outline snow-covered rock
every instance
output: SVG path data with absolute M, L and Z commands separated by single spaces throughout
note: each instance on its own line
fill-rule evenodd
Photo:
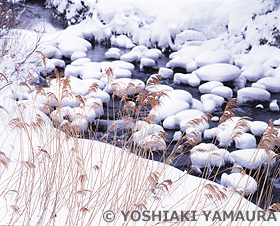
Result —
M 221 51 L 207 51 L 203 52 L 196 57 L 195 60 L 196 63 L 198 67 L 202 67 L 206 65 L 218 63 L 224 63 L 229 64 L 230 62 L 230 58 L 229 54 L 225 51 L 219 50 Z
M 272 151 L 271 150 L 259 149 L 241 149 L 243 150 L 234 151 L 230 153 L 230 157 L 236 162 L 234 164 L 237 166 L 241 166 L 241 167 L 255 170 L 259 168 L 260 166 L 264 166 L 268 165 L 271 166 L 276 162 L 275 158 L 273 158 L 276 154 Z
M 211 93 L 212 89 L 223 86 L 225 85 L 221 82 L 217 81 L 209 81 L 211 82 L 207 82 L 199 86 L 198 88 L 200 92 L 200 93 L 204 94 Z
M 232 89 L 226 86 L 219 86 L 221 87 L 217 87 L 211 90 L 211 94 L 214 94 L 222 97 L 228 100 L 232 99 L 233 95 L 233 93 Z
M 212 170 L 211 167 L 215 166 L 219 167 L 224 166 L 226 162 L 232 162 L 232 160 L 229 155 L 229 152 L 225 149 L 218 149 L 214 150 L 206 151 L 200 150 L 192 151 L 190 155 L 190 157 L 192 164 L 192 168 L 198 173 L 202 173 L 201 168 L 206 168 L 207 172 L 207 174 L 210 174 Z
M 174 73 L 172 69 L 163 67 L 160 67 L 158 73 L 160 75 L 164 78 L 171 78 L 173 77 L 173 73 Z
M 254 194 L 256 191 L 258 187 L 257 183 L 254 178 L 246 174 L 239 173 L 235 173 L 229 174 L 223 173 L 221 179 L 221 184 L 226 187 L 234 189 L 234 190 L 242 192 L 245 191 L 247 195 Z
M 255 135 L 253 135 L 249 133 L 242 133 L 241 135 L 236 137 L 237 138 L 234 138 L 235 143 L 235 147 L 239 149 L 245 149 L 256 148 L 257 146 L 256 140 L 254 136 Z
M 237 97 L 239 106 L 240 105 L 250 101 L 267 101 L 269 100 L 271 95 L 270 94 L 269 92 L 263 89 L 251 87 L 248 87 L 241 89 L 237 91 Z
M 233 80 L 237 79 L 240 75 L 241 74 L 241 70 L 237 67 L 233 65 L 229 64 L 222 63 L 218 63 L 216 64 L 212 64 L 204 66 L 195 71 L 199 79 L 203 81 L 217 81 L 224 82 Z
M 265 130 L 268 126 L 269 125 L 265 122 L 261 121 L 250 121 L 249 124 L 250 130 L 254 136 L 261 136 L 264 132 Z

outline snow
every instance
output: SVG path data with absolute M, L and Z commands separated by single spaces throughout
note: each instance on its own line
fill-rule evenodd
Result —
M 258 87 L 260 84 L 260 86 L 265 88 L 267 91 L 275 93 L 279 93 L 280 91 L 280 81 L 279 76 L 274 76 L 276 77 L 268 77 L 262 78 L 255 83 L 251 85 L 253 86 L 251 87 Z
M 230 58 L 229 54 L 225 51 L 220 50 L 218 51 L 207 51 L 203 52 L 196 57 L 195 60 L 196 63 L 198 67 L 202 67 L 206 65 L 218 63 L 224 63 L 229 64 L 230 62 Z
M 222 87 L 217 87 L 212 89 L 211 92 L 211 94 L 214 94 L 222 97 L 228 100 L 232 99 L 233 95 L 233 93 L 232 89 L 226 86 L 220 86 Z
M 146 209 L 161 210 L 179 209 L 228 210 L 254 210 L 258 208 L 249 201 L 217 184 L 205 179 L 194 177 L 170 166 L 133 155 L 131 150 L 119 148 L 97 141 L 73 138 L 52 126 L 60 123 L 62 128 L 71 128 L 78 132 L 86 132 L 90 123 L 94 123 L 97 118 L 103 114 L 102 102 L 107 104 L 113 91 L 121 98 L 123 94 L 133 95 L 145 89 L 149 92 L 166 91 L 170 98 L 160 96 L 161 110 L 157 120 L 163 120 L 164 129 L 181 129 L 173 135 L 175 140 L 179 139 L 184 132 L 189 137 L 201 137 L 204 131 L 204 138 L 217 138 L 221 146 L 230 145 L 233 134 L 239 132 L 244 133 L 234 139 L 236 147 L 242 149 L 231 153 L 208 144 L 201 144 L 192 149 L 191 159 L 193 167 L 198 171 L 206 166 L 212 167 L 222 165 L 227 161 L 251 169 L 256 169 L 262 165 L 275 163 L 275 152 L 255 149 L 256 143 L 255 136 L 261 136 L 268 123 L 255 121 L 248 123 L 251 134 L 245 129 L 235 129 L 239 116 L 208 130 L 208 123 L 191 126 L 186 126 L 191 120 L 199 118 L 206 112 L 212 113 L 223 105 L 224 99 L 229 99 L 234 95 L 232 90 L 221 83 L 233 80 L 239 103 L 243 104 L 249 101 L 270 101 L 270 109 L 278 112 L 277 101 L 270 100 L 270 92 L 280 93 L 279 84 L 280 49 L 267 45 L 260 45 L 260 40 L 266 38 L 269 44 L 274 41 L 273 32 L 275 28 L 279 27 L 277 3 L 270 1 L 260 1 L 253 4 L 249 1 L 205 1 L 155 0 L 132 1 L 128 0 L 72 1 L 47 0 L 47 4 L 52 5 L 67 18 L 69 23 L 83 21 L 62 31 L 46 31 L 38 48 L 47 54 L 46 69 L 38 57 L 39 53 L 32 53 L 38 34 L 34 31 L 15 30 L 19 38 L 13 43 L 8 43 L 8 55 L 0 61 L 0 72 L 5 74 L 13 83 L 5 88 L 5 80 L 1 81 L 0 97 L 2 106 L 10 114 L 1 111 L 0 129 L 6 133 L 1 138 L 1 151 L 11 158 L 8 169 L 1 170 L 0 184 L 10 190 L 20 191 L 19 202 L 23 203 L 30 198 L 32 214 L 28 214 L 25 209 L 20 208 L 17 225 L 28 218 L 28 224 L 38 224 L 39 218 L 42 214 L 39 200 L 43 196 L 39 192 L 48 187 L 50 200 L 57 200 L 57 194 L 60 199 L 56 212 L 56 222 L 46 221 L 52 218 L 53 202 L 47 202 L 45 220 L 41 224 L 76 225 L 81 217 L 80 213 L 81 207 L 98 205 L 96 216 L 86 213 L 82 216 L 85 224 L 89 218 L 95 219 L 90 224 L 100 224 L 103 210 L 109 209 L 111 199 L 116 206 L 132 205 L 126 200 L 133 200 L 133 205 L 142 205 L 138 197 L 156 197 L 154 201 L 145 203 Z M 198 88 L 202 94 L 201 101 L 195 99 L 188 91 L 174 90 L 168 85 L 145 86 L 143 81 L 130 79 L 135 66 L 128 62 L 139 63 L 144 67 L 154 67 L 164 51 L 170 49 L 177 52 L 170 54 L 170 61 L 158 70 L 166 78 L 173 78 L 173 68 L 179 67 L 185 69 L 188 74 L 175 73 L 173 80 L 176 85 L 181 83 Z M 52 80 L 50 86 L 39 91 L 32 85 L 30 91 L 18 85 L 20 81 L 26 81 L 29 73 L 33 74 L 38 82 L 40 73 L 51 72 L 57 67 L 65 67 L 62 56 L 71 59 L 72 63 L 65 68 L 65 75 L 69 77 L 72 95 L 63 98 L 59 84 L 59 79 Z M 166 144 L 162 136 L 163 128 L 158 125 L 141 122 L 135 128 L 134 141 L 138 146 L 150 151 L 166 151 Z M 109 41 L 115 46 L 132 50 L 122 55 L 120 49 L 112 48 L 104 55 L 108 59 L 121 59 L 121 61 L 95 63 L 86 58 L 87 50 L 92 47 L 88 40 Z M 222 185 L 253 194 L 257 188 L 255 181 L 247 175 L 241 174 L 222 175 Z M 130 183 L 136 181 L 150 181 L 151 173 L 160 171 L 158 185 L 163 181 L 169 179 L 173 182 L 169 189 L 169 193 L 162 194 L 147 183 Z M 1 222 L 11 223 L 10 218 L 13 214 L 9 208 L 16 203 L 14 196 L 5 193 L 5 198 L 0 197 Z M 226 195 L 222 202 L 209 199 L 207 185 L 215 186 L 215 190 L 223 191 Z M 45 122 L 43 129 L 32 127 L 40 115 Z M 37 153 L 38 144 L 49 154 L 50 160 Z M 19 164 L 33 160 L 35 167 L 27 170 Z M 14 119 L 21 119 L 25 123 L 16 123 L 17 128 L 13 130 L 9 124 Z M 110 66 L 115 75 L 111 78 L 104 71 Z M 86 182 L 80 184 L 78 178 L 81 173 L 85 173 Z M 94 83 L 99 85 L 95 92 L 89 92 L 89 86 Z M 77 205 L 80 188 L 87 190 Z M 24 172 L 23 183 L 18 183 L 19 172 Z M 48 177 L 52 179 L 56 189 L 45 181 Z M 119 225 L 123 224 L 118 215 L 114 224 Z M 46 109 L 44 104 L 48 104 L 57 109 Z M 209 224 L 201 219 L 197 224 L 205 225 Z M 199 86 L 201 81 L 213 81 L 205 84 Z M 29 190 L 33 183 L 33 192 L 30 196 Z M 248 187 L 244 184 L 247 178 L 250 182 Z M 1 47 L 7 35 L 0 40 Z M 21 66 L 22 59 L 27 59 L 25 64 Z M 194 149 L 208 149 L 204 152 Z M 222 158 L 220 154 L 225 154 L 227 158 Z M 249 87 L 247 81 L 254 83 Z M 49 172 L 47 176 L 40 172 Z M 226 222 L 221 223 L 226 225 L 233 222 Z M 160 47 L 163 51 L 153 48 Z
M 246 174 L 239 173 L 235 173 L 229 174 L 223 173 L 221 179 L 221 183 L 222 185 L 237 191 L 241 191 L 241 192 L 245 191 L 247 195 L 254 194 L 258 188 L 257 183 L 254 178 Z
M 170 116 L 173 116 L 182 111 L 190 108 L 190 104 L 182 100 L 173 98 L 169 99 L 168 98 L 164 98 L 160 104 L 152 108 L 149 114 L 149 115 L 154 117 L 155 123 L 158 123 L 163 120 Z
M 200 150 L 194 151 L 191 152 L 190 157 L 192 164 L 192 168 L 198 173 L 202 173 L 201 168 L 206 168 L 207 172 L 207 174 L 210 174 L 213 166 L 219 167 L 224 166 L 226 162 L 232 162 L 232 160 L 229 156 L 229 152 L 225 149 L 215 149 L 217 150 L 204 151 Z
M 245 87 L 247 88 L 243 88 L 237 91 L 238 105 L 245 104 L 246 102 L 253 101 L 267 101 L 269 100 L 271 95 L 270 94 L 269 92 L 263 89 L 252 87 Z
M 183 132 L 185 132 L 188 126 L 188 123 L 192 122 L 195 119 L 200 119 L 204 114 L 204 113 L 198 110 L 194 109 L 187 109 L 176 114 L 175 116 L 175 120 L 177 125 L 180 125 L 180 130 Z M 203 132 L 204 130 L 209 128 L 209 126 L 208 122 L 202 122 L 196 125 L 192 125 L 191 127 Z
M 256 140 L 254 135 L 253 135 L 249 133 L 243 133 L 242 135 L 238 136 L 235 138 L 234 139 L 236 148 L 241 149 L 245 149 L 256 148 L 257 146 Z
M 237 67 L 233 65 L 229 64 L 221 63 L 218 63 L 214 64 L 210 64 L 202 67 L 197 70 L 196 73 L 199 79 L 203 81 L 217 81 L 224 82 L 233 80 L 237 79 L 240 75 L 241 74 L 241 70 Z
M 163 67 L 160 67 L 158 73 L 160 75 L 164 78 L 171 78 L 173 77 L 173 73 L 174 73 L 172 69 L 167 68 Z
M 198 88 L 200 92 L 200 93 L 204 94 L 211 93 L 212 89 L 219 87 L 224 86 L 222 82 L 216 81 L 209 81 L 211 82 L 207 82 L 199 86 Z
M 252 169 L 256 170 L 257 169 L 261 166 L 265 166 L 267 165 L 271 166 L 276 162 L 275 158 L 273 158 L 276 154 L 272 151 L 271 150 L 259 149 L 241 149 L 243 150 L 234 151 L 230 153 L 230 157 L 235 161 L 234 165 L 243 167 L 244 168 Z
M 130 39 L 125 35 L 120 35 L 118 36 L 112 36 L 110 40 L 112 45 L 118 47 L 126 48 L 129 49 L 134 47 L 136 45 L 132 43 L 131 39 Z
M 277 100 L 273 100 L 269 105 L 270 110 L 272 111 L 279 112 L 279 107 L 277 103 Z
M 264 69 L 263 65 L 259 64 L 252 64 L 248 66 L 241 74 L 247 81 L 254 82 L 258 81 L 262 77 L 264 73 Z
M 261 121 L 251 121 L 249 124 L 250 130 L 254 136 L 261 136 L 265 130 L 268 126 L 269 125 L 265 122 Z

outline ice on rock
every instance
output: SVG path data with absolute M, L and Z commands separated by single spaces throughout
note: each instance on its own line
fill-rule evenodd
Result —
M 240 166 L 244 168 L 251 169 L 255 170 L 262 166 L 270 165 L 271 166 L 275 163 L 276 159 L 273 157 L 276 155 L 273 151 L 269 150 L 261 149 L 244 149 L 240 150 L 234 151 L 230 153 L 230 157 L 235 161 L 234 165 L 236 166 Z
M 130 38 L 129 38 L 125 35 L 121 35 L 117 36 L 112 36 L 110 40 L 112 45 L 118 47 L 120 47 L 130 49 L 136 46 L 134 45 L 136 44 L 133 44 Z
M 201 169 L 206 167 L 207 171 L 207 174 L 210 174 L 212 170 L 211 167 L 215 166 L 219 167 L 224 166 L 226 162 L 232 163 L 233 162 L 231 158 L 230 157 L 229 152 L 225 149 L 217 149 L 215 150 L 205 151 L 201 150 L 193 151 L 191 152 L 190 157 L 192 165 L 192 168 L 198 173 L 202 173 Z
M 221 184 L 226 187 L 231 188 L 234 190 L 240 191 L 241 192 L 245 191 L 247 195 L 254 194 L 256 191 L 258 186 L 256 180 L 252 177 L 246 174 L 240 173 L 235 173 L 229 174 L 223 173 L 221 177 Z
M 253 64 L 249 66 L 247 66 L 249 67 L 240 74 L 248 81 L 253 82 L 259 81 L 258 80 L 263 77 L 264 69 L 263 70 L 263 65 L 259 64 Z
M 229 64 L 222 63 L 218 63 L 216 64 L 212 64 L 204 66 L 195 71 L 195 72 L 200 80 L 205 81 L 217 81 L 224 82 L 233 80 L 237 79 L 240 75 L 241 74 L 241 70 L 237 67 L 233 65 Z
M 155 123 L 158 123 L 163 120 L 170 116 L 172 116 L 182 111 L 190 108 L 190 105 L 186 102 L 178 99 L 170 99 L 166 98 L 159 104 L 152 108 L 149 114 L 150 115 L 154 117 Z
M 269 105 L 269 107 L 271 111 L 279 112 L 279 105 L 277 103 L 277 99 L 273 100 Z
M 190 105 L 192 105 L 193 100 L 192 95 L 187 91 L 178 89 L 174 89 L 176 90 L 167 91 L 165 96 L 161 96 L 160 98 L 160 102 L 164 102 L 166 100 L 172 99 L 181 100 L 186 102 Z
M 268 126 L 269 125 L 265 122 L 261 121 L 250 121 L 249 124 L 250 130 L 254 136 L 261 136 L 264 132 L 265 130 Z
M 211 90 L 211 94 L 214 94 L 222 97 L 228 100 L 232 99 L 233 93 L 232 89 L 226 86 L 219 86 L 221 87 L 217 87 Z
M 211 82 L 207 82 L 201 85 L 200 85 L 198 89 L 199 89 L 200 93 L 205 94 L 210 94 L 212 90 L 212 89 L 223 86 L 225 85 L 221 82 L 217 81 L 209 81 Z
M 160 75 L 164 78 L 171 78 L 173 77 L 173 73 L 174 73 L 172 69 L 163 67 L 160 67 L 158 73 Z
M 111 93 L 115 93 L 114 94 L 121 97 L 123 95 L 129 95 L 129 96 L 137 94 L 142 91 L 144 90 L 145 86 L 144 82 L 140 80 L 136 79 L 122 78 L 118 79 L 115 79 L 111 84 L 107 84 L 105 88 L 105 91 L 111 94 Z
M 253 135 L 249 133 L 243 133 L 235 138 L 234 139 L 235 143 L 235 147 L 239 149 L 245 149 L 256 148 L 257 146 L 256 140 L 254 135 Z
M 81 58 L 85 58 L 87 55 L 85 52 L 81 51 L 76 51 L 78 52 L 73 52 L 73 54 L 71 56 L 71 61 L 74 61 Z
M 241 89 L 237 91 L 238 104 L 240 105 L 250 101 L 267 101 L 269 100 L 271 95 L 270 94 L 269 92 L 263 89 L 251 87 L 247 87 L 242 89 Z
M 230 62 L 230 58 L 229 54 L 225 51 L 221 50 L 217 51 L 207 51 L 203 52 L 196 57 L 195 60 L 197 67 L 202 67 L 206 65 L 218 63 L 224 63 L 229 64 Z
M 140 69 L 143 69 L 143 67 L 151 67 L 151 68 L 155 67 L 156 63 L 155 60 L 151 59 L 152 58 L 143 57 L 142 59 L 141 57 L 140 64 Z

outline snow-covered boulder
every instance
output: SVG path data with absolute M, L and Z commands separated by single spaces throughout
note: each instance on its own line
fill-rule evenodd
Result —
M 237 191 L 241 192 L 245 191 L 247 195 L 253 194 L 256 192 L 258 185 L 257 187 L 257 183 L 254 178 L 246 174 L 239 173 L 235 173 L 229 174 L 223 173 L 221 179 L 221 184 L 226 187 L 231 188 Z
M 209 81 L 211 82 L 207 82 L 199 86 L 198 88 L 200 92 L 200 93 L 204 94 L 211 93 L 212 89 L 217 88 L 225 85 L 221 82 L 217 81 Z
M 241 70 L 237 67 L 233 65 L 229 64 L 222 63 L 218 63 L 216 64 L 212 64 L 204 66 L 195 71 L 199 79 L 203 81 L 217 81 L 224 82 L 233 80 L 237 79 L 240 75 L 241 74 Z
M 249 125 L 250 130 L 254 136 L 260 136 L 264 133 L 265 129 L 269 126 L 268 125 L 266 122 L 260 121 L 251 121 L 250 120 Z
M 235 147 L 239 149 L 243 149 L 256 148 L 257 146 L 256 140 L 254 135 L 253 135 L 249 133 L 242 133 L 241 135 L 236 137 L 237 138 L 234 138 L 235 143 Z
M 241 166 L 241 167 L 255 170 L 259 168 L 260 166 L 264 166 L 268 165 L 272 166 L 275 162 L 276 161 L 274 157 L 276 155 L 273 151 L 269 150 L 261 149 L 241 149 L 243 150 L 234 151 L 230 153 L 230 157 L 236 162 L 234 164 L 237 166 Z
M 238 104 L 240 105 L 245 103 L 249 101 L 267 101 L 269 100 L 271 95 L 270 94 L 269 92 L 263 89 L 251 87 L 248 87 L 241 89 L 237 91 Z
M 201 150 L 193 151 L 190 155 L 191 162 L 192 164 L 192 168 L 198 173 L 202 173 L 201 168 L 206 168 L 207 172 L 207 174 L 210 174 L 212 170 L 211 167 L 215 166 L 219 167 L 224 166 L 226 162 L 228 162 L 232 163 L 232 159 L 230 158 L 229 153 L 226 149 L 215 149 L 217 150 L 205 151 Z

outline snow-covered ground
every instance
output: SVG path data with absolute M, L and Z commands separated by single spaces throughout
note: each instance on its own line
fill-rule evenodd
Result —
M 48 5 L 56 8 L 59 13 L 64 13 L 71 26 L 63 30 L 57 30 L 49 24 L 42 24 L 43 30 L 26 30 L 14 29 L 0 39 L 4 51 L 0 64 L 0 71 L 3 78 L 0 82 L 1 113 L 0 160 L 1 172 L 0 185 L 0 224 L 26 224 L 85 225 L 106 225 L 101 215 L 108 209 L 116 213 L 115 225 L 123 224 L 120 210 L 144 209 L 158 211 L 177 210 L 198 211 L 198 222 L 185 222 L 186 225 L 210 225 L 215 222 L 205 222 L 201 211 L 260 210 L 257 206 L 242 197 L 246 194 L 253 194 L 259 186 L 258 181 L 245 173 L 244 169 L 254 170 L 262 167 L 271 167 L 278 160 L 277 151 L 274 146 L 279 144 L 278 129 L 269 124 L 231 115 L 229 108 L 221 118 L 211 118 L 220 122 L 216 128 L 210 128 L 205 113 L 213 113 L 236 95 L 240 105 L 250 102 L 263 104 L 268 102 L 270 111 L 279 111 L 277 100 L 271 100 L 271 95 L 280 92 L 280 50 L 272 45 L 279 45 L 279 10 L 277 1 L 210 1 L 150 0 L 134 1 L 130 0 L 72 1 L 47 0 Z M 131 150 L 96 141 L 70 137 L 56 127 L 82 132 L 88 131 L 89 123 L 96 122 L 104 113 L 103 105 L 109 101 L 113 93 L 120 97 L 141 94 L 144 90 L 150 100 L 158 102 L 149 113 L 149 123 L 143 120 L 126 125 L 134 131 L 133 142 L 145 150 L 166 150 L 166 143 L 163 137 L 164 129 L 178 129 L 175 136 L 178 141 L 183 135 L 190 143 L 198 138 L 215 139 L 219 142 L 219 148 L 212 144 L 201 143 L 193 148 L 190 155 L 192 166 L 199 173 L 206 171 L 210 174 L 213 166 L 220 167 L 228 163 L 233 164 L 232 174 L 223 174 L 220 185 L 209 180 L 196 177 L 165 164 L 145 159 L 133 154 Z M 184 84 L 197 88 L 202 95 L 199 101 L 186 90 L 174 89 L 170 86 L 157 84 L 158 75 L 151 75 L 147 82 L 131 78 L 136 64 L 143 70 L 157 67 L 157 62 L 166 50 L 172 50 L 167 65 L 158 69 L 163 78 L 173 80 L 174 84 Z M 113 46 L 105 54 L 106 62 L 93 62 L 86 56 L 93 40 L 100 42 L 109 40 Z M 46 88 L 35 87 L 41 76 L 53 72 L 56 67 L 64 70 L 65 77 L 52 79 Z M 271 139 L 269 150 L 259 146 L 255 137 L 269 134 Z M 129 101 L 126 107 L 131 111 L 136 110 L 137 102 Z M 230 146 L 240 149 L 230 153 L 222 148 Z M 225 221 L 215 223 L 239 225 L 242 221 L 232 222 Z M 186 73 L 174 73 L 177 67 L 183 69 Z M 66 66 L 63 57 L 67 58 L 72 62 Z M 121 48 L 127 48 L 126 53 L 122 53 Z M 156 91 L 161 97 L 154 97 Z

